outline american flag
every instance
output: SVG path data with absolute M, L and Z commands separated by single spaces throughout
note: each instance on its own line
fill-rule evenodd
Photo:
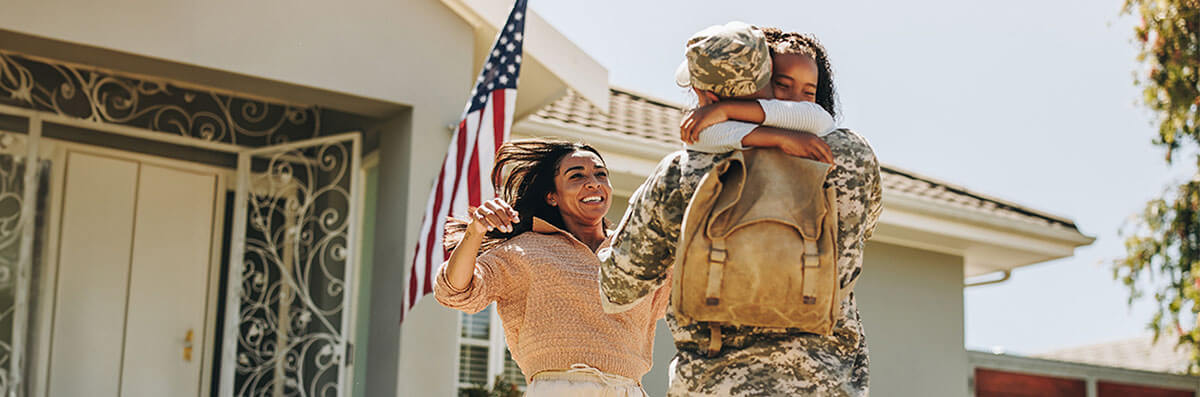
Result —
M 409 311 L 423 296 L 432 292 L 435 274 L 439 267 L 450 255 L 443 248 L 443 230 L 448 216 L 465 219 L 468 207 L 477 207 L 484 201 L 494 197 L 490 176 L 497 150 L 509 136 L 516 101 L 517 83 L 522 57 L 526 0 L 517 0 L 489 53 L 488 57 L 472 91 L 470 100 L 450 142 L 439 176 L 430 194 L 420 231 L 401 315 L 401 322 Z

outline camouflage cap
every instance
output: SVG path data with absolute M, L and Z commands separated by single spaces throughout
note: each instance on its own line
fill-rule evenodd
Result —
M 772 70 L 769 49 L 764 35 L 760 30 L 742 22 L 735 21 L 724 25 L 715 25 L 696 33 L 688 40 L 685 59 L 676 71 L 676 83 L 684 88 L 690 86 L 703 90 L 711 91 L 720 97 L 733 97 L 749 95 L 759 91 L 769 83 Z

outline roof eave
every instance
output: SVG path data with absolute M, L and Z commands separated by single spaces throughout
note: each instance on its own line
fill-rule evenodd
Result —
M 885 190 L 883 204 L 884 210 L 873 238 L 876 241 L 964 257 L 964 277 L 970 277 L 1072 256 L 1075 248 L 1091 244 L 1095 239 L 1080 233 L 1075 227 L 1044 225 L 1000 216 L 975 209 L 945 205 L 927 197 Z M 659 160 L 670 153 L 679 150 L 681 146 L 656 140 L 606 132 L 584 125 L 534 116 L 518 122 L 514 127 L 514 133 L 526 136 L 551 136 L 574 140 L 585 140 L 603 153 L 612 171 L 640 183 L 652 171 Z
M 999 216 L 969 208 L 947 205 L 919 196 L 896 192 L 884 191 L 883 211 L 873 240 L 961 256 L 964 258 L 964 277 L 971 277 L 1073 256 L 1075 248 L 1091 244 L 1096 239 L 1083 234 L 1074 228 L 1036 224 L 1026 221 Z
M 516 111 L 516 119 L 529 115 L 565 94 L 567 88 L 572 89 L 594 106 L 607 113 L 609 104 L 608 70 L 563 35 L 533 10 L 527 10 L 525 27 L 524 60 L 521 74 L 522 88 Z M 511 2 L 488 0 L 441 0 L 445 5 L 458 14 L 476 29 L 478 45 L 482 49 L 479 59 L 484 58 L 499 27 L 503 26 L 510 10 Z M 540 85 L 526 87 L 531 84 Z

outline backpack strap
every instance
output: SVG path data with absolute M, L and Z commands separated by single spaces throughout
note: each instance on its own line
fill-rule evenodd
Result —
M 719 354 L 722 346 L 722 337 L 721 324 L 716 322 L 708 322 L 710 333 L 709 337 L 710 341 L 709 345 L 707 349 L 707 354 L 709 358 L 715 357 Z
M 705 304 L 709 306 L 716 306 L 720 304 L 720 291 L 723 275 L 723 268 L 726 262 L 727 258 L 726 242 L 724 237 L 713 237 L 708 258 L 709 267 L 708 272 L 708 279 L 705 294 Z
M 816 296 L 817 292 L 817 282 L 815 275 L 809 274 L 820 267 L 819 251 L 816 239 L 805 236 L 803 239 L 804 244 L 803 249 L 802 280 L 803 304 L 815 304 L 817 301 Z

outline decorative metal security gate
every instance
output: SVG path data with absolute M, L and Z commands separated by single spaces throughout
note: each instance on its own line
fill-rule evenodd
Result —
M 23 396 L 25 379 L 45 383 L 46 363 L 26 368 L 27 340 L 39 325 L 30 323 L 31 280 L 36 279 L 41 203 L 49 185 L 48 159 L 30 168 L 26 159 L 38 157 L 42 122 L 210 151 L 238 154 L 238 172 L 228 270 L 220 335 L 218 396 L 344 396 L 348 380 L 351 305 L 359 232 L 361 136 L 358 132 L 321 137 L 321 111 L 315 107 L 248 98 L 229 93 L 181 86 L 171 81 L 123 75 L 91 67 L 34 57 L 0 49 L 0 114 L 30 120 L 26 133 L 0 133 L 0 396 Z
M 0 132 L 0 391 L 4 396 L 15 397 L 24 395 L 25 360 L 26 331 L 29 327 L 29 306 L 31 281 L 35 259 L 35 237 L 42 227 L 39 216 L 44 205 L 44 179 L 48 174 L 49 162 L 38 157 L 38 143 L 40 136 L 38 127 L 32 127 L 29 135 L 21 135 Z
M 356 261 L 357 206 L 359 193 L 360 138 L 356 132 L 240 152 L 226 309 L 221 396 L 342 396 L 347 375 L 349 344 L 348 324 L 353 266 Z

